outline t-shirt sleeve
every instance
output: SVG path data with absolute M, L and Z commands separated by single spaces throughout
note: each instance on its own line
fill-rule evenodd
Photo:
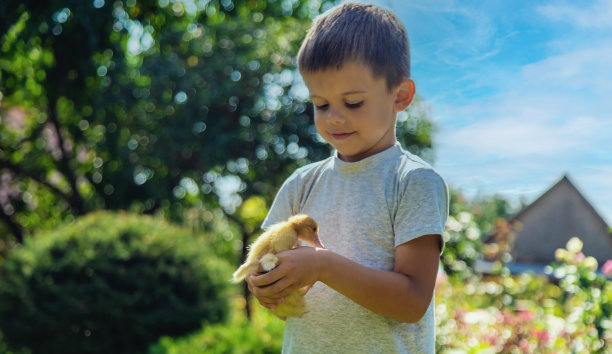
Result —
M 448 190 L 446 184 L 442 178 L 435 170 L 428 168 L 420 168 L 409 172 L 403 184 L 400 188 L 401 192 L 397 210 L 394 221 L 395 247 L 421 236 L 433 234 L 443 235 L 444 227 L 448 214 Z
M 262 229 L 265 230 L 272 225 L 285 220 L 299 212 L 299 206 L 297 186 L 297 182 L 298 177 L 296 173 L 287 178 L 279 190 L 265 219 L 261 226 Z

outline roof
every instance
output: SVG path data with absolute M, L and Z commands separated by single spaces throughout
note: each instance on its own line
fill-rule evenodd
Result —
M 582 201 L 589 211 L 601 225 L 601 226 L 609 230 L 609 227 L 604 219 L 571 181 L 566 173 L 562 178 L 550 188 L 531 203 L 518 212 L 507 221 L 511 223 L 515 221 L 519 221 L 523 216 L 527 214 L 544 202 L 548 196 L 555 193 L 565 185 L 569 187 Z M 493 232 L 485 237 L 482 241 L 486 243 L 493 242 L 496 234 Z
M 582 200 L 590 211 L 597 219 L 597 220 L 607 228 L 609 227 L 606 222 L 600 214 L 596 210 L 593 206 L 576 187 L 570 180 L 566 173 L 559 181 L 539 197 L 535 201 L 528 205 L 512 217 L 509 221 L 510 222 L 521 219 L 524 214 L 529 213 L 531 209 L 538 205 L 549 195 L 556 192 L 562 185 L 566 185 L 573 189 L 576 193 Z

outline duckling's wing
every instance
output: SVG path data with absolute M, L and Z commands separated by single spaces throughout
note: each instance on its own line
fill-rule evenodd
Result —
M 257 260 L 253 260 L 255 261 L 248 261 L 241 265 L 233 274 L 232 282 L 238 283 L 245 279 L 248 275 L 258 270 L 259 266 L 259 261 Z

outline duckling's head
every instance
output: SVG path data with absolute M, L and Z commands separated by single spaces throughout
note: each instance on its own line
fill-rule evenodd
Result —
M 288 222 L 292 224 L 298 235 L 298 239 L 309 243 L 316 247 L 320 248 L 324 248 L 324 247 L 319 238 L 318 233 L 318 226 L 313 218 L 305 214 L 299 214 L 289 218 Z

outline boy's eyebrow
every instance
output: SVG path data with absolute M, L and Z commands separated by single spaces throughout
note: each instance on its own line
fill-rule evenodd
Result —
M 367 91 L 363 90 L 352 90 L 354 91 L 349 91 L 342 93 L 342 97 L 343 96 L 354 94 L 367 93 Z M 310 97 L 311 98 L 323 98 L 321 97 L 320 97 L 315 94 L 311 94 Z

